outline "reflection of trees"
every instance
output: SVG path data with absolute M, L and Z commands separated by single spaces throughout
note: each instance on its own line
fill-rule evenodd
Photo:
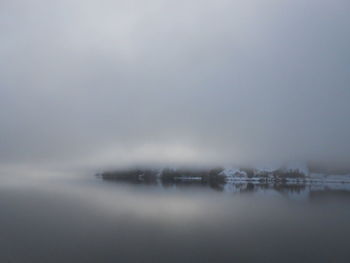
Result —
M 210 188 L 219 191 L 226 191 L 242 193 L 253 193 L 262 190 L 273 190 L 285 195 L 293 193 L 300 194 L 306 190 L 307 186 L 301 175 L 298 175 L 297 172 L 291 171 L 289 175 L 297 179 L 292 183 L 285 178 L 285 174 L 274 174 L 275 180 L 271 180 L 271 174 L 267 174 L 266 176 L 261 176 L 261 180 L 253 179 L 249 178 L 245 181 L 232 181 L 228 183 L 226 181 L 226 177 L 221 174 L 222 169 L 218 168 L 216 169 L 208 170 L 164 169 L 163 171 L 148 169 L 137 169 L 123 170 L 111 172 L 105 172 L 99 175 L 103 180 L 116 182 L 120 182 L 138 185 L 158 185 L 164 187 L 171 187 L 175 186 L 180 188 L 185 187 L 201 187 Z M 350 199 L 350 191 L 344 190 L 331 190 L 326 188 L 320 191 L 310 191 L 310 198 L 317 199 L 325 197 L 345 197 Z M 248 173 L 252 171 L 246 170 L 244 171 Z
M 248 183 L 245 190 L 249 192 L 251 192 L 255 190 L 255 187 L 253 183 Z
M 257 192 L 260 190 L 274 190 L 281 193 L 301 193 L 304 189 L 305 191 L 306 185 L 304 184 L 295 184 L 275 183 L 270 183 L 262 182 L 264 183 L 259 182 L 255 183 L 251 182 L 248 182 L 244 183 L 231 183 L 233 188 L 236 190 L 233 192 L 248 193 Z
M 299 193 L 305 190 L 306 186 L 305 184 L 290 184 L 276 183 L 273 185 L 273 189 L 280 192 L 298 193 Z

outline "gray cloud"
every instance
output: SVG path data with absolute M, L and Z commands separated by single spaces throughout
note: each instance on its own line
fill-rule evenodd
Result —
M 313 160 L 345 164 L 350 158 L 350 123 L 349 119 L 350 79 L 350 33 L 349 2 L 344 0 L 279 1 L 237 0 L 202 1 L 196 0 L 171 2 L 159 0 L 143 1 L 76 0 L 66 1 L 35 1 L 3 0 L 0 4 L 0 122 L 0 163 L 35 162 L 100 166 L 121 163 L 156 162 L 231 163 L 264 163 L 294 160 Z

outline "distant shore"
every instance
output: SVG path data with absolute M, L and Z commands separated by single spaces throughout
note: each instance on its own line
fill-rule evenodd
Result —
M 106 180 L 113 180 L 151 183 L 159 181 L 166 182 L 194 181 L 204 183 L 217 182 L 221 183 L 232 182 L 269 183 L 343 183 L 350 183 L 350 175 L 332 175 L 316 173 L 311 173 L 304 169 L 270 169 L 234 168 L 193 169 L 185 169 L 166 168 L 162 169 L 131 169 L 108 171 L 96 174 Z

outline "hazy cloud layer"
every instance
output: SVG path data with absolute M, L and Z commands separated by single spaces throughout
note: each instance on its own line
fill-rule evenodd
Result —
M 98 166 L 146 162 L 231 163 L 265 163 L 295 160 L 315 160 L 346 164 L 350 157 L 350 50 L 350 2 L 346 0 L 327 1 L 323 0 L 258 0 L 216 1 L 184 0 L 176 1 L 154 0 L 147 1 L 73 0 L 52 1 L 48 0 L 0 0 L 0 160 L 1 164 L 16 163 L 47 163 Z

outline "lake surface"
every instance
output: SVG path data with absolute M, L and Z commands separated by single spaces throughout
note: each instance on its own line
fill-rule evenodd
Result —
M 169 185 L 145 184 L 136 184 L 125 182 L 105 181 L 92 175 L 88 174 L 84 176 L 46 176 L 32 177 L 4 175 L 0 180 L 0 262 L 38 263 L 43 262 L 131 262 L 135 263 L 144 262 L 211 262 L 350 262 L 350 192 L 347 185 L 284 185 L 228 184 L 213 187 L 192 182 L 185 182 Z

